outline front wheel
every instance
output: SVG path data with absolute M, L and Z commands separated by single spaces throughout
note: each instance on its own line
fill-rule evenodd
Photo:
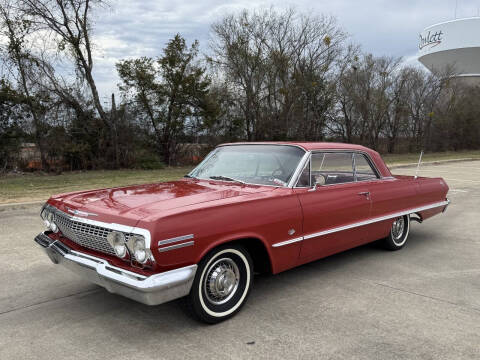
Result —
M 232 316 L 237 313 L 246 301 L 253 283 L 253 271 L 252 260 L 249 254 L 243 247 L 234 245 L 223 246 L 210 252 L 199 264 L 197 272 L 189 295 L 187 299 L 189 307 L 197 318 L 207 323 L 213 324 L 224 320 Z
M 410 220 L 409 215 L 405 215 L 395 219 L 392 225 L 390 233 L 388 237 L 384 241 L 386 248 L 390 250 L 398 250 L 404 247 L 408 237 L 409 232 Z

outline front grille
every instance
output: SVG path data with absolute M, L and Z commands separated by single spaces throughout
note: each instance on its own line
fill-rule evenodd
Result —
M 84 247 L 104 253 L 112 255 L 116 255 L 113 249 L 107 240 L 107 235 L 114 230 L 73 220 L 69 215 L 57 210 L 55 213 L 55 222 L 63 235 L 72 241 Z M 127 241 L 132 234 L 125 234 L 125 238 Z

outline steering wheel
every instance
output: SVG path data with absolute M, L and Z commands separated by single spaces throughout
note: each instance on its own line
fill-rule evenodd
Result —
M 272 172 L 271 176 L 274 177 L 278 177 L 282 175 L 283 175 L 284 171 L 282 168 L 278 168 Z

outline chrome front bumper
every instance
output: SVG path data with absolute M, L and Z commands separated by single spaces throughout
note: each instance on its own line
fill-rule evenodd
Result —
M 119 294 L 142 303 L 149 305 L 157 305 L 187 295 L 190 291 L 195 275 L 197 269 L 197 265 L 192 265 L 153 275 L 148 277 L 113 266 L 106 260 L 79 252 L 72 249 L 61 242 L 50 238 L 45 233 L 41 233 L 35 237 L 35 242 L 42 246 L 53 263 L 60 264 L 88 280 L 106 288 L 109 292 Z

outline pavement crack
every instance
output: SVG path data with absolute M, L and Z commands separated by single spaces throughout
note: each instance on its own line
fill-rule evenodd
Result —
M 23 310 L 52 302 L 72 297 L 79 295 L 88 294 L 100 291 L 102 289 L 93 289 L 91 290 L 83 291 L 63 296 L 52 299 L 47 300 L 36 303 L 23 306 L 4 311 L 0 311 L 0 316 L 14 312 Z
M 458 303 L 447 300 L 440 298 L 419 293 L 413 291 L 407 290 L 393 286 L 382 283 L 371 281 L 373 284 L 384 287 L 394 290 L 409 294 L 426 298 L 432 300 L 452 305 L 463 308 L 467 308 L 471 310 L 473 310 L 480 313 L 480 309 L 473 306 L 458 304 Z

